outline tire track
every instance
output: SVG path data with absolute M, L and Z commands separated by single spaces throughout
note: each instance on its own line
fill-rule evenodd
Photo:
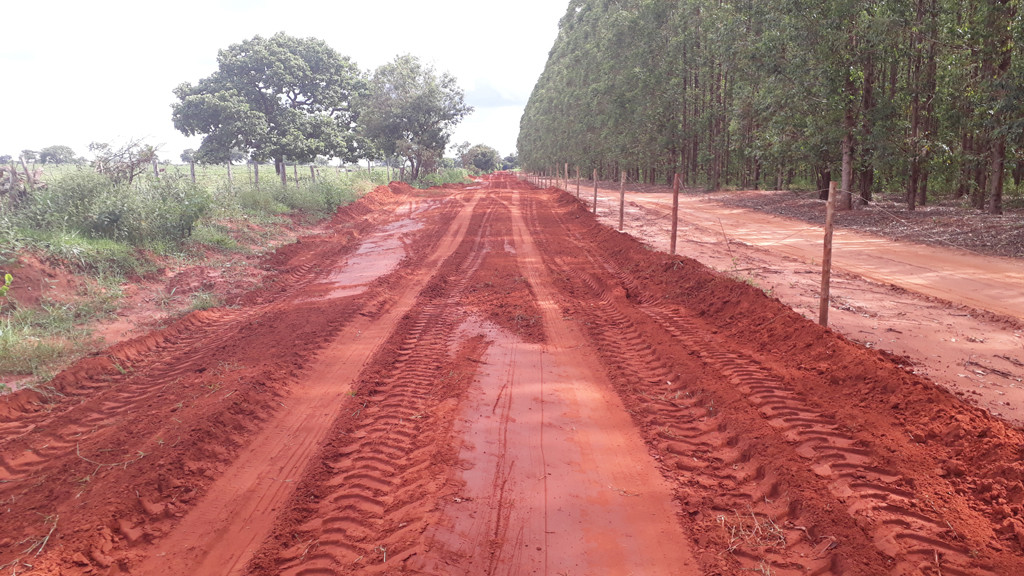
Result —
M 693 315 L 677 308 L 647 306 L 642 308 L 685 346 L 701 350 L 700 357 L 728 378 L 729 382 L 737 387 L 772 427 L 791 444 L 813 472 L 829 482 L 831 490 L 843 497 L 851 515 L 869 520 L 869 532 L 876 547 L 897 561 L 892 573 L 911 571 L 930 564 L 938 564 L 943 574 L 995 576 L 993 572 L 979 568 L 968 547 L 959 539 L 953 526 L 935 511 L 924 508 L 912 483 L 898 471 L 884 466 L 870 445 L 846 431 L 841 423 L 812 405 L 784 379 L 749 356 L 736 352 L 698 348 L 702 331 L 689 318 Z
M 822 490 L 830 490 L 849 517 L 845 522 L 867 526 L 868 541 L 881 558 L 894 558 L 890 573 L 897 574 L 931 564 L 948 574 L 994 574 L 980 567 L 975 552 L 958 540 L 952 525 L 931 510 L 923 509 L 913 488 L 914 481 L 887 467 L 867 443 L 847 432 L 841 424 L 808 403 L 785 379 L 718 338 L 709 338 L 710 330 L 691 321 L 693 313 L 661 303 L 661 296 L 647 294 L 633 277 L 613 262 L 586 256 L 582 260 L 565 255 L 552 258 L 550 266 L 573 286 L 573 297 L 588 296 L 594 300 L 585 307 L 594 337 L 610 370 L 619 372 L 625 394 L 642 396 L 644 413 L 640 417 L 646 430 L 654 430 L 652 441 L 661 459 L 679 474 L 711 477 L 685 479 L 690 486 L 729 486 L 729 495 L 716 495 L 719 527 L 729 530 L 729 550 L 745 570 L 763 570 L 769 566 L 773 573 L 843 574 L 842 552 L 829 553 L 833 542 L 821 542 L 822 535 L 809 532 L 798 505 L 772 506 L 786 491 L 779 479 L 792 474 L 785 465 L 753 467 L 750 442 L 730 432 L 730 424 L 739 414 L 723 419 L 713 398 L 692 398 L 694 390 L 672 385 L 682 375 L 659 357 L 672 355 L 656 344 L 655 332 L 666 334 L 737 390 L 806 467 L 823 481 Z M 644 314 L 655 322 L 645 323 L 628 309 Z M 755 554 L 744 553 L 743 547 L 758 549 Z M 590 245 L 577 235 L 577 245 Z M 532 226 L 541 228 L 535 213 Z
M 223 366 L 232 364 L 231 356 L 238 354 L 235 344 L 253 324 L 274 317 L 287 319 L 306 288 L 320 278 L 325 255 L 323 249 L 300 253 L 277 279 L 278 288 L 274 298 L 246 308 L 220 308 L 192 312 L 166 329 L 115 345 L 104 356 L 85 359 L 57 376 L 48 385 L 51 405 L 43 412 L 13 414 L 16 420 L 0 423 L 0 430 L 7 432 L 0 440 L 0 499 L 22 490 L 22 485 L 56 458 L 74 456 L 92 459 L 87 449 L 83 455 L 80 446 L 86 440 L 98 441 L 104 430 L 116 424 L 120 427 L 140 422 L 140 417 L 131 413 L 131 408 L 151 404 L 180 382 L 188 381 L 210 370 L 225 372 Z M 362 306 L 361 300 L 352 298 L 331 310 L 341 322 L 335 321 L 331 329 L 337 332 Z M 316 239 L 337 256 L 345 255 L 359 246 L 354 242 L 343 243 L 340 250 L 322 239 Z M 369 229 L 390 215 L 384 211 L 360 223 L 359 230 Z M 149 448 L 138 443 L 151 440 L 147 437 L 124 449 L 125 454 L 136 455 Z M 56 424 L 64 420 L 79 422 L 83 425 L 64 429 Z M 14 443 L 36 429 L 43 431 L 34 435 L 30 442 Z M 263 370 L 269 376 L 280 370 L 279 365 Z
M 106 460 L 79 448 L 84 441 L 98 441 L 109 428 L 129 426 L 148 418 L 148 414 L 134 414 L 133 408 L 150 405 L 166 394 L 168 389 L 210 371 L 212 375 L 228 372 L 218 367 L 230 362 L 244 329 L 255 319 L 286 315 L 292 297 L 315 278 L 315 267 L 303 266 L 290 276 L 291 287 L 282 300 L 244 310 L 221 308 L 194 312 L 156 336 L 146 336 L 118 346 L 99 359 L 107 365 L 101 370 L 82 373 L 73 368 L 59 376 L 52 384 L 58 404 L 55 411 L 20 416 L 21 435 L 5 436 L 0 443 L 0 498 L 10 490 L 18 491 L 24 482 L 56 458 L 74 456 L 90 460 Z M 149 450 L 149 438 L 136 438 L 132 445 L 124 446 L 123 453 L 130 455 Z M 350 318 L 359 307 L 359 302 L 353 301 L 334 308 L 338 318 Z M 14 442 L 35 428 L 44 430 L 19 443 Z M 54 424 L 69 419 L 80 424 L 69 428 Z M 276 368 L 267 368 L 265 372 L 272 373 Z
M 717 404 L 715 395 L 700 389 L 710 384 L 688 376 L 701 368 L 676 362 L 650 342 L 651 326 L 638 327 L 620 308 L 626 292 L 621 288 L 608 288 L 576 262 L 559 259 L 554 262 L 554 269 L 587 290 L 574 293 L 588 311 L 586 322 L 609 371 L 616 375 L 620 392 L 635 398 L 633 416 L 640 421 L 656 458 L 664 465 L 666 474 L 682 483 L 676 498 L 685 504 L 697 499 L 712 502 L 713 515 L 700 527 L 719 541 L 719 546 L 737 563 L 736 570 L 765 571 L 780 575 L 815 574 L 839 574 L 836 558 L 817 550 L 822 536 L 800 531 L 799 495 L 782 486 L 780 479 L 787 471 L 771 470 L 754 457 L 755 446 L 744 440 L 742 429 L 731 424 L 740 415 Z
M 133 497 L 117 502 L 119 520 L 114 526 L 116 540 L 132 546 L 157 537 L 192 504 L 205 483 L 227 463 L 236 449 L 235 438 L 249 434 L 264 424 L 280 402 L 280 394 L 295 377 L 296 366 L 362 312 L 373 316 L 385 305 L 380 296 L 333 299 L 326 308 L 323 301 L 302 304 L 305 292 L 324 272 L 320 269 L 326 257 L 342 255 L 359 246 L 354 235 L 348 232 L 334 238 L 313 238 L 311 254 L 301 253 L 278 265 L 286 270 L 275 287 L 259 295 L 248 308 L 195 311 L 165 330 L 116 345 L 103 356 L 84 359 L 55 379 L 53 401 L 47 410 L 13 415 L 6 429 L 20 431 L 0 439 L 0 498 L 23 513 L 33 509 L 61 514 L 61 532 L 75 531 L 75 516 L 62 510 L 69 502 L 79 509 L 103 504 L 115 494 L 101 487 L 108 482 L 121 486 L 131 483 Z M 268 330 L 289 334 L 297 339 L 286 348 L 269 355 L 260 342 Z M 52 495 L 38 491 L 38 485 L 70 481 L 73 491 L 58 488 Z M 102 566 L 114 561 L 107 544 L 99 544 L 102 553 L 88 558 Z M 445 219 L 458 203 L 444 202 L 428 217 Z M 436 245 L 436 238 L 415 244 L 411 259 Z M 392 215 L 386 210 L 358 225 L 360 230 Z M 319 311 L 314 323 L 296 317 L 305 308 Z M 32 526 L 26 521 L 9 536 L 31 535 Z M 143 482 L 116 479 L 133 478 L 150 474 Z
M 300 542 L 283 551 L 265 556 L 253 570 L 257 573 L 271 572 L 288 576 L 310 576 L 357 572 L 361 574 L 381 573 L 411 560 L 423 550 L 419 537 L 428 525 L 425 513 L 433 507 L 430 496 L 442 486 L 444 477 L 417 480 L 420 471 L 434 464 L 439 452 L 448 449 L 444 438 L 450 431 L 450 420 L 438 416 L 446 400 L 458 393 L 452 367 L 460 356 L 478 357 L 482 352 L 479 342 L 450 359 L 454 335 L 460 319 L 453 311 L 468 280 L 484 256 L 483 237 L 496 203 L 490 198 L 480 200 L 461 246 L 441 267 L 402 322 L 381 354 L 388 355 L 385 370 L 364 376 L 349 405 L 354 408 L 334 435 L 337 439 L 317 458 L 325 463 L 326 471 L 308 476 L 298 493 L 315 492 L 318 503 L 304 513 Z

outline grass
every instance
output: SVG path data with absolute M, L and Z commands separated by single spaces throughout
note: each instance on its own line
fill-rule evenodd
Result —
M 200 310 L 205 310 L 217 307 L 222 306 L 223 302 L 219 295 L 211 292 L 203 291 L 197 291 L 192 294 L 189 309 L 193 311 Z
M 293 217 L 311 224 L 330 216 L 341 206 L 349 204 L 379 185 L 387 184 L 389 173 L 384 169 L 317 167 L 315 182 L 308 166 L 289 167 L 284 187 L 271 165 L 260 165 L 258 187 L 252 165 L 233 166 L 230 184 L 226 166 L 196 166 L 194 185 L 188 165 L 161 165 L 160 179 L 147 171 L 130 186 L 113 184 L 87 166 L 40 164 L 47 187 L 33 192 L 30 200 L 14 208 L 0 202 L 0 272 L 14 265 L 19 255 L 28 252 L 83 276 L 85 291 L 67 302 L 46 301 L 37 309 L 22 308 L 0 297 L 0 374 L 31 375 L 35 384 L 46 382 L 62 366 L 99 345 L 84 326 L 116 310 L 122 282 L 154 273 L 160 268 L 154 257 L 178 259 L 178 263 L 203 262 L 209 249 L 228 254 L 249 254 L 294 225 Z M 215 293 L 200 291 L 187 296 L 163 295 L 161 302 L 167 310 L 188 301 L 188 310 L 203 310 L 224 305 Z M 412 185 L 422 187 L 467 181 L 465 170 L 447 170 L 424 176 Z
M 724 530 L 729 540 L 729 544 L 726 552 L 732 553 L 742 547 L 753 549 L 784 549 L 787 544 L 785 532 L 768 515 L 760 516 L 751 510 L 747 514 L 741 515 L 738 511 L 734 511 L 734 516 L 720 515 L 716 517 L 716 521 Z M 759 566 L 753 569 L 767 575 L 772 573 L 770 565 L 765 559 L 761 559 Z
M 119 304 L 121 283 L 154 273 L 160 268 L 155 257 L 202 263 L 209 248 L 225 254 L 249 254 L 294 225 L 291 219 L 298 215 L 309 223 L 331 216 L 338 207 L 352 202 L 387 179 L 384 169 L 345 171 L 332 167 L 320 167 L 317 182 L 312 181 L 308 167 L 300 168 L 297 181 L 289 169 L 287 186 L 282 187 L 271 166 L 262 166 L 260 186 L 256 187 L 250 166 L 233 167 L 233 184 L 228 184 L 226 166 L 196 166 L 196 184 L 192 185 L 188 166 L 163 166 L 160 180 L 147 173 L 130 186 L 116 185 L 95 174 L 89 167 L 41 165 L 48 187 L 34 192 L 30 200 L 12 209 L 7 203 L 0 203 L 0 274 L 13 267 L 20 254 L 29 253 L 82 276 L 84 290 L 65 303 L 46 299 L 38 308 L 23 307 L 0 296 L 0 374 L 31 375 L 32 384 L 44 383 L 65 364 L 100 345 L 84 326 L 108 315 Z M 169 307 L 173 301 L 188 302 L 188 310 L 202 310 L 224 305 L 219 296 L 211 292 L 196 292 L 187 297 L 164 296 Z
M 70 359 L 88 351 L 98 343 L 83 326 L 86 322 L 97 317 L 104 308 L 103 303 L 84 299 L 73 303 L 44 302 L 39 309 L 21 308 L 0 317 L 0 373 L 31 375 L 35 384 L 48 381 L 59 367 Z

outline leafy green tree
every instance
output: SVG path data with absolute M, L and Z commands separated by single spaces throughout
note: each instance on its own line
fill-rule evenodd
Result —
M 483 144 L 478 144 L 469 148 L 460 156 L 460 160 L 462 167 L 478 173 L 489 173 L 502 168 L 503 164 L 502 160 L 498 152 L 493 148 Z
M 195 161 L 196 150 L 190 148 L 186 149 L 181 153 L 180 158 L 182 162 L 188 164 Z
M 11 155 L 7 154 L 3 155 L 0 155 L 0 163 L 5 164 L 12 162 L 13 158 Z
M 503 159 L 502 170 L 512 170 L 519 167 L 519 162 L 517 154 L 510 154 Z
M 62 145 L 55 145 L 44 148 L 39 151 L 39 162 L 46 164 L 60 164 L 73 163 L 75 159 L 75 154 L 72 148 Z
M 280 169 L 286 159 L 308 163 L 319 155 L 355 160 L 361 155 L 360 140 L 353 131 L 357 116 L 352 104 L 358 93 L 364 89 L 365 82 L 358 68 L 346 57 L 340 55 L 323 41 L 315 38 L 298 38 L 279 33 L 269 38 L 256 36 L 218 52 L 218 71 L 194 85 L 185 82 L 174 90 L 179 101 L 173 105 L 172 117 L 176 128 L 186 135 L 205 135 L 196 155 L 197 160 L 213 163 L 228 162 L 234 149 L 258 161 L 273 159 Z
M 20 156 L 24 161 L 29 162 L 34 162 L 38 157 L 38 153 L 35 151 L 29 149 L 21 150 L 21 154 Z
M 411 179 L 417 179 L 422 169 L 439 161 L 447 145 L 455 126 L 474 109 L 464 103 L 464 93 L 453 76 L 447 73 L 438 76 L 432 67 L 423 64 L 413 55 L 398 56 L 394 61 L 378 68 L 374 73 L 365 97 L 361 102 L 360 122 L 365 135 L 384 158 L 405 157 L 411 167 Z

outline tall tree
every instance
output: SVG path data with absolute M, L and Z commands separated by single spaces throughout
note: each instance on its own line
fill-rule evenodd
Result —
M 1024 182 L 1024 67 L 1024 21 L 1017 13 L 1020 0 L 785 0 L 778 2 L 698 0 L 570 0 L 544 70 L 531 95 L 521 120 L 518 147 L 525 168 L 542 172 L 567 161 L 615 178 L 620 170 L 647 181 L 678 170 L 687 184 L 714 188 L 733 185 L 758 186 L 766 171 L 775 172 L 775 184 L 783 188 L 796 179 L 825 195 L 830 180 L 839 175 L 845 196 L 858 189 L 862 205 L 876 192 L 900 193 L 911 208 L 926 202 L 930 194 L 970 195 L 975 207 L 1000 212 L 1004 174 L 1010 170 Z
M 269 38 L 258 36 L 218 51 L 218 71 L 195 84 L 183 83 L 174 90 L 179 101 L 173 105 L 172 117 L 176 128 L 186 135 L 205 135 L 195 158 L 203 162 L 222 163 L 230 160 L 232 150 L 241 150 L 257 161 L 274 160 L 279 169 L 286 159 L 309 163 L 318 155 L 342 158 L 347 161 L 359 159 L 362 151 L 354 127 L 358 117 L 352 103 L 366 82 L 358 69 L 348 58 L 340 55 L 323 41 L 315 38 L 298 38 L 279 33 Z
M 464 93 L 453 76 L 447 73 L 438 76 L 431 66 L 422 64 L 415 56 L 403 55 L 374 71 L 364 98 L 360 102 L 361 115 L 360 119 L 363 133 L 386 158 L 403 157 L 410 163 L 412 179 L 418 178 L 423 168 L 441 159 L 455 126 L 474 109 L 464 103 Z

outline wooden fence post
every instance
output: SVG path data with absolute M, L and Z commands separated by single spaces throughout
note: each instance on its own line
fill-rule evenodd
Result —
M 310 170 L 311 178 L 312 183 L 316 184 L 316 178 L 315 165 L 311 164 L 309 166 Z
M 620 196 L 619 219 L 619 224 L 618 229 L 620 232 L 623 230 L 624 212 L 624 187 L 626 176 L 625 171 L 622 171 L 620 177 Z
M 293 174 L 296 187 L 297 188 L 299 188 L 299 180 L 297 170 L 297 163 L 293 162 Z
M 568 170 L 569 164 L 565 162 L 564 167 L 564 188 L 563 188 L 566 192 L 568 191 L 569 183 L 569 174 Z
M 228 189 L 229 193 L 233 193 L 233 182 L 232 167 L 232 163 L 229 159 L 229 161 L 227 164 Z
M 279 169 L 282 188 L 286 188 L 287 184 L 287 171 L 286 160 L 283 155 L 279 164 Z
M 259 189 L 259 165 L 257 161 L 253 160 L 252 164 L 254 173 L 254 183 L 257 190 Z
M 670 254 L 675 256 L 676 252 L 677 240 L 678 218 L 679 195 L 680 185 L 680 176 L 677 172 L 674 176 L 673 185 L 673 197 L 672 220 L 670 247 Z
M 580 196 L 580 170 L 578 165 L 576 168 L 576 191 L 577 197 L 579 200 Z
M 194 160 L 190 160 L 190 173 L 192 185 L 196 183 L 195 164 Z
M 824 327 L 828 327 L 831 264 L 832 260 L 832 246 L 833 228 L 836 203 L 836 182 L 829 182 L 829 194 L 827 203 L 823 255 L 821 289 L 819 312 L 819 324 Z

